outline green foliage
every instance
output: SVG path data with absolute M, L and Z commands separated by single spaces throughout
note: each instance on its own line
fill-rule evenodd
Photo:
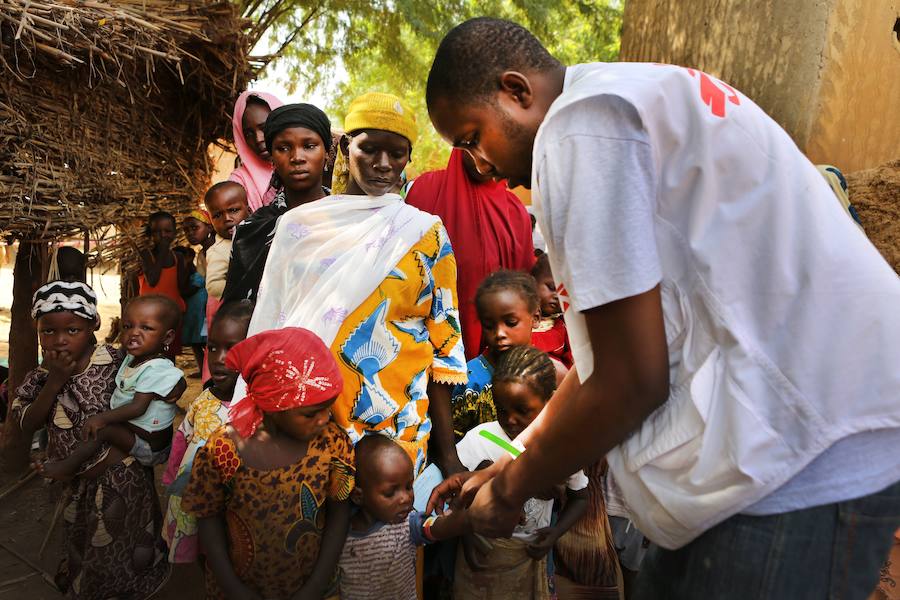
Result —
M 511 19 L 524 25 L 537 35 L 556 57 L 566 64 L 614 60 L 618 55 L 622 13 L 622 0 L 452 0 L 436 2 L 417 0 L 321 0 L 318 4 L 310 0 L 282 0 L 277 9 L 287 9 L 270 28 L 272 39 L 282 42 L 294 36 L 278 60 L 287 62 L 292 80 L 287 84 L 293 89 L 314 89 L 329 100 L 327 110 L 340 125 L 350 100 L 367 91 L 383 91 L 403 96 L 415 108 L 420 130 L 420 138 L 414 150 L 414 171 L 442 168 L 446 161 L 449 149 L 432 128 L 425 106 L 424 89 L 432 59 L 443 35 L 455 25 L 471 17 L 487 15 Z M 347 81 L 336 81 L 335 74 L 342 65 L 348 76 Z

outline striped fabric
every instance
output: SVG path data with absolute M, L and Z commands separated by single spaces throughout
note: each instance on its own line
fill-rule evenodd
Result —
M 339 562 L 340 571 L 340 599 L 345 600 L 417 600 L 415 564 L 416 548 L 411 536 L 411 519 L 395 524 L 383 524 L 363 535 L 350 531 Z
M 89 320 L 96 320 L 98 316 L 97 307 L 97 295 L 86 283 L 78 282 L 52 281 L 40 287 L 34 294 L 31 315 L 34 320 L 48 313 L 67 311 Z

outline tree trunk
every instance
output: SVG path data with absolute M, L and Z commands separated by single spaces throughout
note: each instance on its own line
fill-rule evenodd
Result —
M 37 331 L 30 314 L 33 293 L 42 283 L 47 251 L 46 244 L 20 241 L 14 267 L 13 290 L 9 344 L 9 370 L 8 393 L 10 406 L 15 396 L 15 389 L 24 379 L 27 373 L 37 366 L 38 348 Z M 15 471 L 20 469 L 28 463 L 28 453 L 31 440 L 25 440 L 17 424 L 7 418 L 3 431 L 2 445 L 3 449 L 2 465 L 5 470 Z

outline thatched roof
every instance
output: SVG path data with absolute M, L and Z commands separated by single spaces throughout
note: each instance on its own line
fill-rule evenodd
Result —
M 209 0 L 120 0 L 110 3 L 91 0 L 0 0 L 0 234 L 26 239 L 55 239 L 114 224 L 127 231 L 151 211 L 161 209 L 182 215 L 196 203 L 208 183 L 211 168 L 206 151 L 209 144 L 230 133 L 230 114 L 235 98 L 252 75 L 246 29 L 249 25 L 232 3 Z M 119 244 L 129 243 L 135 236 L 119 235 Z

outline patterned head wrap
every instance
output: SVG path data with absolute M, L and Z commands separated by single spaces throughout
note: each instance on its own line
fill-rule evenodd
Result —
M 288 104 L 275 109 L 269 114 L 264 127 L 264 137 L 266 146 L 271 154 L 274 137 L 280 132 L 293 127 L 302 127 L 317 133 L 322 139 L 326 153 L 330 152 L 332 144 L 331 123 L 326 114 L 316 106 L 304 103 Z
M 196 209 L 191 211 L 189 217 L 195 219 L 208 225 L 211 225 L 211 219 L 209 213 L 204 210 Z
M 226 366 L 230 369 L 239 371 L 247 383 L 247 395 L 232 406 L 229 412 L 230 422 L 242 438 L 252 436 L 263 419 L 263 413 L 284 411 L 295 408 L 320 404 L 336 397 L 342 389 L 343 381 L 334 357 L 321 339 L 311 331 L 301 328 L 289 327 L 281 329 L 265 331 L 250 337 L 231 348 L 226 355 Z
M 78 316 L 95 322 L 98 318 L 97 303 L 97 297 L 95 293 L 86 283 L 78 282 L 52 281 L 40 287 L 34 294 L 31 314 L 32 318 L 37 319 L 46 314 L 57 312 L 71 312 Z

